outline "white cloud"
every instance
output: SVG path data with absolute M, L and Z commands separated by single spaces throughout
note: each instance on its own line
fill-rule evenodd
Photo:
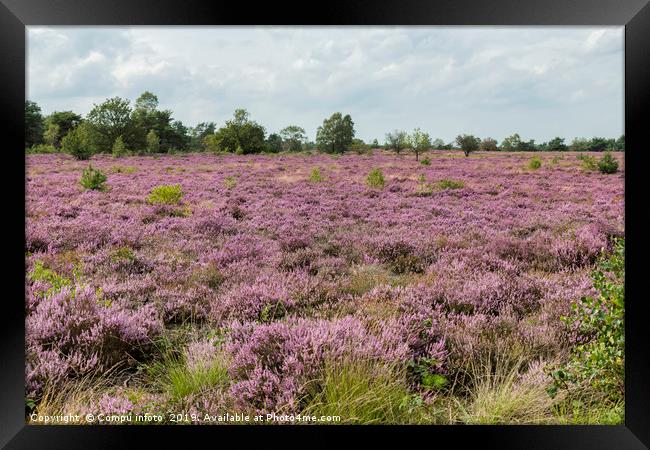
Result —
M 201 121 L 224 122 L 236 107 L 244 107 L 271 132 L 293 123 L 303 126 L 313 139 L 317 126 L 335 110 L 352 114 L 360 138 L 382 140 L 385 132 L 397 127 L 409 129 L 418 126 L 448 141 L 461 131 L 502 138 L 516 131 L 526 138 L 544 140 L 554 136 L 598 135 L 615 136 L 623 133 L 623 28 L 551 27 L 71 27 L 28 27 L 28 97 L 41 105 L 45 113 L 71 108 L 85 115 L 96 102 L 117 95 L 134 100 L 144 89 L 157 93 L 162 107 L 170 109 L 189 126 Z

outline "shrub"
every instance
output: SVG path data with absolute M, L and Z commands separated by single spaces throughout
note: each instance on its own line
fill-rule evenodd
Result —
M 464 187 L 464 183 L 459 181 L 456 181 L 448 179 L 439 180 L 437 184 L 436 182 L 436 187 L 441 190 L 448 189 L 457 189 L 462 188 Z
M 115 157 L 120 157 L 124 156 L 128 153 L 123 140 L 122 136 L 118 136 L 114 142 L 112 149 L 112 155 Z
M 314 182 L 319 182 L 323 181 L 323 179 L 320 172 L 320 168 L 318 167 L 314 167 L 316 168 L 313 168 L 310 176 L 309 181 Z
M 175 185 L 161 185 L 153 188 L 147 198 L 147 202 L 154 205 L 176 205 L 180 203 L 183 195 L 180 183 Z
M 596 297 L 586 296 L 572 306 L 572 314 L 562 318 L 569 327 L 578 331 L 578 344 L 573 348 L 571 358 L 568 364 L 552 373 L 555 383 L 548 393 L 555 395 L 559 389 L 585 383 L 593 389 L 604 394 L 611 403 L 617 404 L 622 401 L 624 393 L 624 353 L 625 347 L 624 324 L 624 303 L 625 243 L 624 239 L 617 239 L 614 244 L 614 252 L 608 256 L 602 256 L 592 276 L 594 286 L 598 293 Z
M 603 156 L 598 163 L 598 168 L 601 173 L 606 174 L 611 174 L 617 172 L 618 168 L 618 161 L 610 154 L 612 153 L 607 152 Z
M 53 145 L 41 144 L 37 144 L 28 149 L 28 153 L 40 153 L 44 154 L 57 153 L 58 151 Z
M 102 172 L 98 170 L 93 168 L 89 164 L 88 168 L 84 169 L 80 182 L 86 189 L 98 190 L 102 190 L 105 188 L 104 184 L 107 178 Z
M 542 163 L 540 158 L 538 157 L 532 157 L 528 164 L 528 168 L 534 170 L 538 169 L 541 167 Z
M 423 165 L 429 166 L 431 163 L 430 159 L 427 157 L 425 157 L 421 162 L 422 166 Z
M 376 188 L 383 188 L 385 184 L 384 176 L 380 168 L 374 168 L 369 174 L 366 180 L 367 184 L 371 187 Z
M 66 136 L 62 139 L 61 143 L 63 152 L 70 154 L 77 159 L 82 160 L 89 159 L 93 152 L 91 147 L 84 137 L 83 131 L 80 126 L 71 130 L 70 130 Z
M 595 158 L 595 157 L 588 155 L 581 154 L 577 156 L 577 159 L 581 161 L 581 165 L 583 169 L 587 170 L 592 171 L 598 170 L 598 163 Z

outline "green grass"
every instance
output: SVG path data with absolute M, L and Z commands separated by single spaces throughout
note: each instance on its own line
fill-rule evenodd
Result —
M 436 187 L 441 190 L 450 189 L 459 189 L 464 187 L 464 183 L 462 182 L 449 179 L 442 179 L 436 183 Z
M 190 366 L 183 355 L 168 348 L 163 354 L 162 358 L 153 364 L 149 369 L 150 376 L 160 387 L 173 403 L 179 403 L 188 397 L 201 394 L 214 389 L 220 389 L 227 385 L 229 378 L 225 358 L 218 352 L 214 358 L 203 361 Z
M 224 179 L 224 185 L 228 190 L 232 189 L 237 186 L 235 185 L 237 184 L 236 179 L 234 176 L 229 176 Z
M 426 413 L 420 398 L 410 393 L 407 387 L 404 371 L 391 365 L 361 360 L 350 360 L 345 362 L 327 364 L 322 378 L 316 384 L 321 388 L 311 399 L 301 414 L 320 416 L 325 415 L 336 415 L 341 417 L 340 424 L 393 424 L 422 423 Z

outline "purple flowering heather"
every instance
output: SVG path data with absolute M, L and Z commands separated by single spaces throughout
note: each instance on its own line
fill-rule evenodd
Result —
M 534 171 L 526 170 L 529 154 L 480 151 L 465 159 L 448 152 L 430 152 L 431 165 L 423 166 L 412 159 L 378 151 L 372 156 L 285 155 L 219 156 L 208 154 L 121 158 L 93 155 L 92 165 L 108 175 L 106 191 L 87 191 L 77 182 L 86 163 L 62 154 L 27 155 L 26 268 L 31 274 L 38 262 L 48 273 L 26 279 L 27 391 L 37 396 L 44 387 L 122 362 L 127 368 L 132 357 L 145 361 L 155 356 L 150 340 L 184 322 L 221 331 L 231 379 L 227 389 L 193 401 L 191 410 L 216 412 L 225 403 L 255 411 L 296 411 L 326 362 L 349 357 L 375 359 L 403 364 L 423 360 L 433 361 L 429 371 L 454 377 L 465 362 L 491 350 L 496 341 L 524 346 L 548 362 L 576 343 L 577 333 L 559 320 L 581 296 L 594 294 L 589 274 L 600 252 L 610 247 L 612 237 L 624 235 L 624 167 L 614 176 L 584 171 L 574 154 L 567 152 L 554 164 L 555 153 L 541 153 L 542 167 Z M 171 207 L 152 206 L 145 200 L 153 187 L 180 183 L 183 194 L 182 205 Z M 209 357 L 215 346 L 202 341 L 184 349 L 189 365 Z M 371 189 L 364 183 L 369 170 L 380 167 L 386 181 L 384 189 Z M 438 180 L 462 181 L 462 188 L 437 189 Z M 312 168 L 319 167 L 324 182 L 308 182 Z M 110 409 L 123 412 L 130 405 L 118 398 Z M 423 192 L 421 177 L 433 188 Z

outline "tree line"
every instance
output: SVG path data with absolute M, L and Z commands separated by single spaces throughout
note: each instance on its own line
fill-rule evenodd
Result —
M 67 152 L 80 159 L 86 159 L 97 153 L 111 153 L 115 155 L 187 152 L 227 152 L 239 154 L 270 152 L 316 150 L 331 153 L 342 153 L 349 150 L 361 153 L 373 148 L 385 148 L 399 153 L 407 149 L 414 151 L 417 160 L 421 152 L 431 149 L 451 150 L 460 148 L 468 155 L 475 150 L 496 151 L 620 151 L 624 150 L 624 135 L 617 139 L 595 138 L 589 139 L 574 139 L 568 146 L 560 136 L 538 145 L 533 140 L 525 141 L 516 133 L 505 139 L 500 144 L 493 138 L 480 139 L 471 135 L 460 135 L 451 144 L 438 139 L 431 140 L 429 134 L 417 128 L 411 133 L 401 130 L 387 133 L 383 145 L 376 139 L 369 143 L 355 137 L 354 123 L 351 116 L 336 112 L 324 120 L 317 130 L 315 142 L 309 142 L 304 128 L 291 124 L 277 132 L 266 135 L 265 127 L 253 120 L 245 109 L 237 109 L 231 118 L 219 129 L 214 122 L 202 122 L 193 127 L 187 127 L 179 120 L 174 120 L 172 111 L 159 109 L 158 96 L 147 91 L 138 97 L 132 107 L 129 100 L 118 97 L 110 98 L 97 105 L 84 117 L 71 111 L 56 111 L 44 117 L 39 106 L 33 101 L 25 101 L 25 149 L 30 152 Z

